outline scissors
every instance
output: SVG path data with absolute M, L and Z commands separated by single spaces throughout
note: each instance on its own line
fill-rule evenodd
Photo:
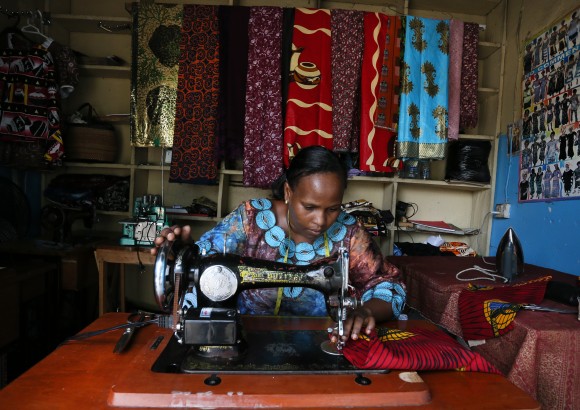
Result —
M 154 314 L 148 312 L 138 311 L 138 312 L 130 314 L 128 318 L 128 325 L 116 344 L 113 353 L 117 354 L 122 353 L 127 347 L 135 332 L 138 327 L 142 327 L 150 323 L 151 319 L 154 319 Z

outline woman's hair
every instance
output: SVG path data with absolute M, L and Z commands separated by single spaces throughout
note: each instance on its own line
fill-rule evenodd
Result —
M 327 173 L 333 173 L 339 176 L 342 183 L 342 188 L 346 190 L 347 180 L 347 169 L 335 153 L 322 146 L 309 146 L 300 150 L 297 154 L 291 161 L 287 170 L 274 181 L 271 186 L 274 199 L 284 199 L 284 182 L 288 182 L 291 189 L 294 190 L 301 178 L 314 174 Z

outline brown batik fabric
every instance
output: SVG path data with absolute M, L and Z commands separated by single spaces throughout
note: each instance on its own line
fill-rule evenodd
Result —
M 183 17 L 183 5 L 155 4 L 151 2 L 143 2 L 133 5 L 133 47 L 131 97 L 131 143 L 135 146 L 145 147 L 156 146 L 172 147 L 173 143 L 177 80 L 179 64 L 181 29 Z
M 181 32 L 180 53 L 173 149 L 169 181 L 174 182 L 204 184 L 215 183 L 217 178 L 217 168 L 215 156 L 216 128 L 219 85 L 219 39 L 218 6 L 185 5 Z
M 364 41 L 364 12 L 360 11 L 332 9 L 331 14 L 331 30 L 332 34 L 331 45 L 332 93 L 333 108 L 332 117 L 333 149 L 338 152 L 357 152 L 359 140 L 360 106 L 360 78 Z
M 478 121 L 478 105 L 477 101 L 478 83 L 478 55 L 479 25 L 476 23 L 464 23 L 463 51 L 462 56 L 460 108 L 460 129 L 472 128 L 476 126 Z
M 267 187 L 279 176 L 283 169 L 282 108 L 281 73 L 281 54 L 283 9 L 276 7 L 252 7 L 250 12 L 249 29 L 248 70 L 246 92 L 246 101 L 243 178 L 244 186 Z

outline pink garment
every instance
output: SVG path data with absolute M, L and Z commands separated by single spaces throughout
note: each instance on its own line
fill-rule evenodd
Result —
M 450 22 L 449 61 L 449 76 L 448 93 L 449 97 L 448 110 L 448 140 L 454 140 L 458 139 L 459 129 L 460 103 L 461 81 L 461 72 L 463 53 L 464 22 L 452 18 Z

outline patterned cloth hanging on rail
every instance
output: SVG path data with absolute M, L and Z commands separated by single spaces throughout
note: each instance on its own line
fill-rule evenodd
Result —
M 479 25 L 476 23 L 466 23 L 464 25 L 464 33 L 462 59 L 461 78 L 461 94 L 460 99 L 461 103 L 460 120 L 460 129 L 472 128 L 476 126 L 478 121 L 478 55 Z
M 445 155 L 445 148 L 447 140 L 448 86 L 448 72 L 449 58 L 448 54 L 449 24 L 448 20 L 439 20 L 407 16 L 406 21 L 404 53 L 401 71 L 401 92 L 397 152 L 398 158 L 433 159 L 443 159 Z
M 220 57 L 219 66 L 220 72 L 219 83 L 220 89 L 218 107 L 216 158 L 218 163 L 223 160 L 229 163 L 243 159 L 244 127 L 247 70 L 248 62 L 248 27 L 250 12 L 250 7 L 232 6 L 219 6 L 219 47 Z
M 219 37 L 218 6 L 185 5 L 181 35 L 177 98 L 172 157 L 169 181 L 186 183 L 209 184 L 217 182 L 217 166 L 215 156 L 215 136 L 219 87 Z
M 291 159 L 301 148 L 312 145 L 320 145 L 333 149 L 332 130 L 332 106 L 331 49 L 330 11 L 325 9 L 316 9 L 296 8 L 295 13 L 293 37 L 292 41 L 293 53 L 289 68 L 292 81 L 289 83 L 284 133 L 284 162 L 287 167 Z
M 397 16 L 389 16 L 378 13 L 365 13 L 364 22 L 365 44 L 362 68 L 361 91 L 361 123 L 359 161 L 359 168 L 364 171 L 389 172 L 396 170 L 400 161 L 394 157 L 394 143 L 398 118 L 398 110 L 399 60 L 401 44 L 401 19 Z
M 251 7 L 248 29 L 249 34 L 248 65 L 246 92 L 246 106 L 244 136 L 244 152 L 243 181 L 245 186 L 268 187 L 281 173 L 283 168 L 282 113 L 281 68 L 281 52 L 283 9 L 278 7 Z
M 448 140 L 454 140 L 458 139 L 459 129 L 460 105 L 461 83 L 461 73 L 463 50 L 464 22 L 453 18 L 450 22 L 449 60 L 449 103 L 448 126 Z
M 157 4 L 150 2 L 133 3 L 132 11 L 134 28 L 132 41 L 133 45 L 131 95 L 131 145 L 143 147 L 160 146 L 171 147 L 173 144 L 177 80 L 179 64 L 179 46 L 183 16 L 183 5 Z
M 359 148 L 360 116 L 360 90 L 361 66 L 364 44 L 362 40 L 364 36 L 364 11 L 331 9 L 331 58 L 332 80 L 332 122 L 333 148 L 335 152 L 357 152 Z

